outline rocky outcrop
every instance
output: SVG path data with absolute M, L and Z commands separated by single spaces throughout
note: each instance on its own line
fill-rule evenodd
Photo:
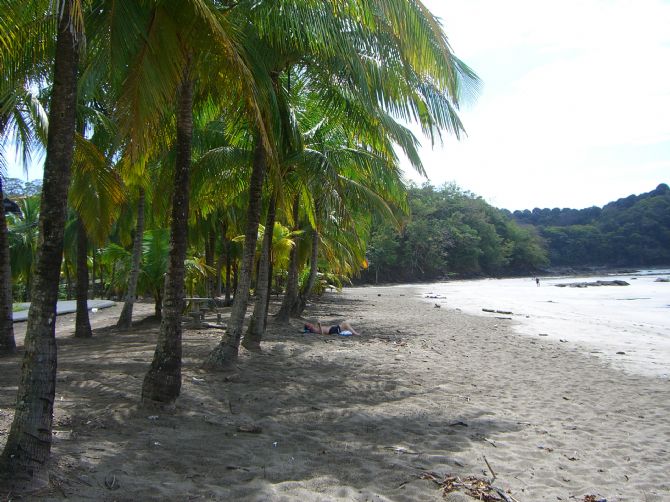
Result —
M 584 288 L 588 287 L 609 286 L 627 286 L 630 284 L 628 282 L 621 280 L 604 281 L 598 280 L 600 281 L 588 282 L 562 283 L 554 285 L 557 287 L 563 287 Z

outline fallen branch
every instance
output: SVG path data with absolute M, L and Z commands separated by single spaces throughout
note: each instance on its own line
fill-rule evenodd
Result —
M 494 482 L 497 477 L 497 476 L 485 456 L 483 456 L 485 462 L 488 468 L 492 475 L 492 479 L 491 482 Z

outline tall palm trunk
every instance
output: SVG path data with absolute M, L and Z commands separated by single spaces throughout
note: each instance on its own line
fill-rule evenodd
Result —
M 142 251 L 142 245 L 144 228 L 145 192 L 143 188 L 139 188 L 138 204 L 137 209 L 137 223 L 133 243 L 131 271 L 124 305 L 117 324 L 120 329 L 130 329 L 132 325 L 132 319 L 133 311 L 137 290 L 137 285 L 140 271 Z
M 310 261 L 310 271 L 308 279 L 305 285 L 299 295 L 298 300 L 294 306 L 292 316 L 299 317 L 305 309 L 307 301 L 310 295 L 316 281 L 318 269 L 317 267 L 319 235 L 318 231 L 315 227 L 312 234 L 312 249 Z
M 267 295 L 266 293 L 265 311 L 263 321 L 263 325 L 262 332 L 264 333 L 266 329 L 269 310 L 269 305 L 271 298 L 273 281 L 274 265 L 272 253 L 272 249 L 270 249 L 270 254 L 268 268 Z
M 270 261 L 273 233 L 276 211 L 276 194 L 273 194 L 270 199 L 266 220 L 265 230 L 262 245 L 256 288 L 254 310 L 246 333 L 242 345 L 249 350 L 260 350 L 260 344 L 264 332 L 266 315 L 268 303 L 268 285 L 270 281 Z
M 246 311 L 256 248 L 258 227 L 260 219 L 263 180 L 265 176 L 267 161 L 262 143 L 259 138 L 255 150 L 249 192 L 250 197 L 248 209 L 242 260 L 242 264 L 236 275 L 237 286 L 226 334 L 218 346 L 210 353 L 205 362 L 205 367 L 217 370 L 225 370 L 231 368 L 237 359 Z
M 88 241 L 85 227 L 80 216 L 77 216 L 77 235 L 76 268 L 77 279 L 76 288 L 76 312 L 75 331 L 74 336 L 80 338 L 88 338 L 92 337 L 92 333 L 89 316 L 88 303 L 89 280 L 88 271 Z
M 225 305 L 227 306 L 231 305 L 231 277 L 233 262 L 231 255 L 232 249 L 232 243 L 229 239 L 226 242 L 226 256 L 225 263 L 226 271 L 225 294 Z
M 16 352 L 16 345 L 13 327 L 13 304 L 10 257 L 7 224 L 4 209 L 0 212 L 0 356 L 12 354 Z M 4 196 L 2 182 L 2 177 L 0 177 L 0 201 L 4 200 Z
M 298 238 L 296 236 L 294 245 L 291 249 L 289 257 L 289 262 L 288 275 L 286 289 L 279 312 L 276 315 L 276 320 L 280 322 L 288 322 L 291 313 L 298 298 Z M 299 229 L 298 223 L 299 211 L 299 198 L 297 195 L 293 203 L 293 210 L 294 231 Z
M 2 472 L 15 482 L 25 479 L 32 483 L 45 482 L 43 469 L 50 454 L 57 360 L 55 333 L 56 308 L 63 248 L 63 239 L 68 189 L 70 181 L 75 129 L 75 113 L 77 101 L 78 41 L 80 35 L 71 22 L 71 11 L 74 0 L 65 0 L 61 5 L 55 53 L 53 89 L 51 98 L 46 158 L 44 168 L 39 225 L 39 245 L 24 345 L 25 349 L 14 417 L 2 456 Z
M 172 403 L 179 396 L 181 385 L 182 332 L 181 317 L 184 305 L 184 278 L 185 274 L 184 261 L 186 256 L 189 202 L 189 177 L 193 123 L 193 84 L 190 74 L 190 65 L 187 64 L 179 91 L 177 119 L 177 152 L 173 193 L 170 250 L 168 268 L 166 277 L 161 324 L 157 345 L 151 366 L 144 379 L 142 390 L 142 400 Z
M 205 259 L 206 265 L 212 269 L 214 268 L 214 261 L 216 238 L 215 233 L 209 228 L 207 229 L 208 235 L 205 245 Z M 206 296 L 212 298 L 215 294 L 215 289 L 216 285 L 215 280 L 215 276 L 210 273 L 208 273 L 206 280 L 206 285 L 207 289 Z

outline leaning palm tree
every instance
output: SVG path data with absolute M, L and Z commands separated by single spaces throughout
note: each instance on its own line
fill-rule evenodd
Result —
M 24 478 L 34 481 L 42 469 L 50 453 L 52 434 L 53 404 L 55 392 L 56 360 L 55 322 L 67 197 L 74 144 L 77 96 L 78 60 L 83 27 L 82 6 L 80 0 L 65 0 L 55 4 L 55 11 L 48 11 L 44 5 L 37 5 L 35 11 L 28 11 L 23 19 L 28 24 L 46 11 L 57 21 L 56 42 L 53 67 L 54 74 L 49 113 L 49 128 L 44 169 L 39 228 L 40 239 L 25 340 L 25 351 L 18 390 L 15 414 L 2 455 L 5 472 L 10 472 L 13 480 Z
M 418 121 L 426 133 L 432 136 L 439 135 L 442 128 L 458 133 L 462 128 L 455 111 L 463 85 L 476 80 L 472 72 L 453 55 L 437 21 L 420 2 L 407 2 L 403 0 L 384 0 L 323 3 L 317 4 L 300 0 L 287 0 L 276 2 L 260 2 L 248 15 L 259 45 L 271 58 L 266 67 L 277 88 L 277 77 L 288 68 L 295 75 L 305 75 L 322 85 L 324 114 L 330 114 L 330 97 L 343 91 L 357 99 L 364 117 L 378 115 L 377 110 L 383 110 L 403 119 Z M 237 357 L 246 303 L 246 291 L 238 286 L 239 305 L 234 304 L 227 334 L 206 360 L 206 367 L 225 370 L 233 365 Z M 254 251 L 257 232 L 250 227 L 259 223 L 260 184 L 252 182 L 257 200 L 250 198 L 249 218 L 245 241 L 245 256 Z M 245 260 L 241 275 L 246 288 L 252 260 Z
M 141 152 L 147 138 L 157 138 L 157 125 L 165 122 L 167 109 L 176 109 L 173 122 L 176 133 L 174 144 L 175 155 L 171 217 L 171 247 L 160 332 L 153 360 L 142 387 L 142 400 L 147 401 L 172 402 L 178 397 L 181 385 L 181 317 L 184 301 L 184 261 L 187 245 L 187 227 L 189 211 L 189 184 L 191 163 L 194 110 L 204 103 L 225 103 L 223 99 L 208 99 L 224 90 L 239 94 L 235 101 L 251 104 L 251 116 L 257 99 L 249 71 L 241 56 L 235 37 L 235 29 L 231 21 L 218 10 L 218 2 L 208 0 L 174 1 L 141 4 L 138 8 L 150 7 L 139 13 L 136 25 L 144 26 L 144 34 L 123 41 L 131 54 L 119 108 L 122 129 L 128 137 L 128 144 L 137 152 Z M 264 149 L 269 145 L 262 121 L 258 119 L 258 128 Z M 221 72 L 211 72 L 212 68 L 218 68 Z M 243 76 L 235 80 L 230 75 Z

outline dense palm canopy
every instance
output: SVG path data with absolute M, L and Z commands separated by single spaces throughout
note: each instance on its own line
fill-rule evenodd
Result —
M 9 224 L 15 294 L 41 290 L 31 309 L 27 340 L 39 340 L 27 355 L 26 371 L 40 371 L 47 394 L 53 391 L 56 363 L 52 324 L 45 324 L 59 294 L 71 296 L 74 214 L 79 228 L 78 267 L 91 270 L 97 294 L 124 296 L 130 307 L 125 324 L 130 322 L 135 293 L 153 296 L 161 323 L 158 345 L 141 393 L 145 401 L 173 402 L 180 393 L 181 335 L 185 294 L 215 296 L 236 291 L 227 334 L 206 365 L 219 370 L 235 362 L 250 289 L 254 295 L 254 337 L 259 344 L 267 320 L 269 291 L 285 291 L 285 315 L 298 313 L 323 280 L 341 285 L 366 266 L 366 244 L 378 220 L 399 228 L 409 219 L 406 191 L 397 153 L 402 152 L 418 172 L 423 173 L 417 140 L 404 123 L 416 122 L 432 143 L 445 132 L 460 136 L 464 129 L 456 113 L 461 102 L 477 94 L 478 79 L 452 52 L 439 21 L 417 0 L 242 0 L 235 2 L 212 0 L 67 0 L 63 2 L 1 0 L 0 68 L 6 78 L 0 86 L 0 128 L 3 149 L 19 143 L 27 155 L 40 143 L 47 151 L 40 214 L 33 199 L 24 198 L 25 218 Z M 39 435 L 46 448 L 29 458 L 15 458 L 31 412 L 25 405 L 17 415 L 3 459 L 12 470 L 33 469 L 47 456 L 51 439 L 51 409 L 45 410 Z M 21 384 L 19 401 L 31 394 L 41 392 Z M 47 137 L 45 114 L 51 115 Z M 39 214 L 39 225 L 29 223 Z

